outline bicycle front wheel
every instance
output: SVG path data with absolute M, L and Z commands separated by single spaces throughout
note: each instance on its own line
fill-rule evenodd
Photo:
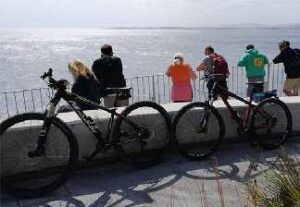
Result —
M 173 123 L 173 134 L 178 148 L 180 153 L 186 157 L 192 160 L 201 160 L 207 158 L 217 150 L 223 138 L 224 138 L 225 130 L 224 122 L 221 116 L 215 108 L 207 104 L 200 102 L 196 102 L 187 105 L 181 109 L 175 117 Z
M 78 144 L 73 134 L 67 126 L 58 118 L 52 118 L 48 134 L 42 138 L 38 137 L 45 132 L 41 131 L 42 126 L 46 117 L 44 114 L 34 113 L 25 113 L 10 118 L 1 123 L 0 128 L 0 134 L 1 164 L 0 172 L 1 180 L 1 187 L 9 193 L 21 197 L 34 197 L 43 195 L 54 190 L 62 184 L 72 170 L 78 158 Z M 44 150 L 38 155 L 32 155 L 32 153 L 37 151 L 38 141 L 43 142 Z
M 254 110 L 250 120 L 250 130 L 253 134 L 253 139 L 265 149 L 273 149 L 277 148 L 281 145 L 286 142 L 291 133 L 292 127 L 292 118 L 291 113 L 285 103 L 275 98 L 270 98 L 272 99 L 267 99 L 261 102 Z
M 171 122 L 168 114 L 163 107 L 153 102 L 144 101 L 135 103 L 127 107 L 121 114 L 116 121 L 113 136 L 116 150 L 122 158 L 140 168 L 148 167 L 158 162 L 170 141 L 170 134 Z

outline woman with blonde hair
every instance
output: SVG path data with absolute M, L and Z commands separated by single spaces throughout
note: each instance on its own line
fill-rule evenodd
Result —
M 180 53 L 176 53 L 174 56 L 173 62 L 169 65 L 166 75 L 172 79 L 172 93 L 171 98 L 173 102 L 177 102 L 192 101 L 193 97 L 193 93 L 192 89 L 191 80 L 195 80 L 196 79 L 196 75 L 189 64 L 185 63 L 183 55 Z
M 74 79 L 74 83 L 71 90 L 72 92 L 77 94 L 80 96 L 97 103 L 100 104 L 100 97 L 102 97 L 100 83 L 94 78 L 94 76 L 90 70 L 85 64 L 78 60 L 72 60 L 68 65 L 69 72 L 71 73 Z M 95 109 L 95 108 L 85 104 L 79 104 L 79 107 L 84 110 L 88 110 Z

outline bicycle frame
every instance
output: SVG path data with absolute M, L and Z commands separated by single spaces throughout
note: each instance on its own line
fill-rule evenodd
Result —
M 116 112 L 116 108 L 107 108 L 73 93 L 62 90 L 58 90 L 50 101 L 49 107 L 46 111 L 46 119 L 44 122 L 41 132 L 39 136 L 37 147 L 37 151 L 34 153 L 41 153 L 44 148 L 44 144 L 48 133 L 50 128 L 51 120 L 52 117 L 56 116 L 55 111 L 58 104 L 61 99 L 65 100 L 79 117 L 82 121 L 92 133 L 97 140 L 97 145 L 96 150 L 88 157 L 90 158 L 94 157 L 99 151 L 105 151 L 111 147 L 114 143 L 111 141 L 111 137 L 113 124 L 115 117 L 120 117 L 126 122 L 133 127 L 137 129 L 145 129 L 121 114 Z M 105 138 L 102 137 L 102 133 L 98 127 L 93 119 L 85 114 L 82 109 L 77 106 L 77 103 L 83 103 L 90 106 L 107 112 L 111 114 L 107 128 L 107 133 Z
M 215 81 L 213 87 L 211 91 L 211 94 L 209 94 L 209 104 L 212 105 L 214 100 L 213 97 L 215 96 L 213 96 L 216 90 L 217 89 L 223 102 L 228 110 L 229 110 L 231 117 L 237 123 L 240 128 L 244 130 L 248 128 L 250 113 L 256 106 L 252 101 L 254 92 L 252 90 L 249 101 L 227 90 L 220 86 L 219 87 L 218 81 Z M 247 105 L 247 107 L 243 116 L 240 116 L 240 115 L 237 110 L 234 109 L 230 104 L 228 100 L 229 96 Z

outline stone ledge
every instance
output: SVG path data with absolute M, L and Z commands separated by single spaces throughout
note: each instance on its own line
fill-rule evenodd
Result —
M 84 156 L 91 154 L 95 148 L 96 144 L 96 140 L 86 127 L 74 112 L 69 112 L 67 113 L 62 113 L 58 115 L 59 118 L 66 122 L 75 135 L 78 142 L 79 148 L 79 159 L 82 160 Z M 224 104 L 223 104 L 221 100 L 217 100 L 214 104 L 224 119 L 226 131 L 225 136 L 225 140 L 233 137 L 237 137 L 237 124 L 231 120 L 230 115 Z M 280 99 L 286 103 L 289 107 L 293 115 L 293 130 L 300 131 L 300 121 L 298 121 L 298 115 L 300 111 L 300 97 L 281 97 Z M 86 111 L 86 114 L 96 119 L 101 121 L 102 123 L 100 128 L 105 130 L 107 125 L 110 114 L 104 111 L 94 110 L 92 111 Z M 163 105 L 163 106 L 167 111 L 170 115 L 172 119 L 176 113 L 184 106 L 189 103 L 172 103 Z M 103 159 L 116 156 L 113 147 L 110 151 L 104 154 L 99 154 L 96 158 Z M 229 100 L 230 104 L 235 108 L 242 111 L 245 107 L 245 105 L 235 100 Z M 121 107 L 116 110 L 120 113 L 125 107 Z M 25 132 L 21 132 L 17 135 L 20 136 Z M 59 137 L 56 138 L 59 140 Z

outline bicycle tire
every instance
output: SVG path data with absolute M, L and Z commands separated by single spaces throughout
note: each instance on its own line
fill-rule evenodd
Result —
M 202 160 L 207 158 L 215 152 L 218 148 L 225 135 L 225 127 L 224 122 L 222 117 L 217 110 L 213 107 L 205 103 L 201 102 L 195 102 L 189 104 L 185 106 L 178 112 L 174 118 L 172 128 L 173 135 L 177 148 L 181 154 L 191 160 Z M 205 109 L 209 114 L 208 122 L 204 123 Z M 203 117 L 199 116 L 200 112 L 204 112 Z M 198 108 L 199 114 L 196 113 Z
M 162 155 L 170 143 L 170 137 L 171 121 L 168 114 L 164 108 L 154 102 L 142 101 L 130 105 L 124 109 L 119 117 L 117 118 L 113 132 L 113 140 L 115 148 L 117 152 L 123 160 L 132 164 L 139 168 L 144 168 L 155 164 L 160 161 Z M 150 133 L 144 137 L 138 136 L 142 133 L 140 128 L 136 129 L 127 123 L 124 118 L 128 119 L 145 128 Z M 143 111 L 144 108 L 147 111 Z
M 269 98 L 259 103 L 257 107 L 254 109 L 250 119 L 250 126 L 249 128 L 253 135 L 251 140 L 261 145 L 265 149 L 275 149 L 285 143 L 291 133 L 292 127 L 292 116 L 290 111 L 286 104 L 280 100 L 276 98 Z M 268 120 L 264 119 L 261 112 L 265 112 L 269 114 L 269 116 L 271 112 L 272 118 Z M 268 106 L 278 106 L 270 111 L 269 113 L 270 107 L 266 108 Z M 278 125 L 279 129 L 275 129 Z M 281 115 L 278 118 L 277 115 Z M 264 125 L 258 125 L 263 123 Z M 280 121 L 280 124 L 277 123 Z M 266 127 L 262 127 L 265 125 Z
M 74 168 L 78 157 L 78 145 L 74 135 L 67 125 L 63 121 L 56 117 L 51 118 L 51 123 L 48 135 L 47 136 L 45 151 L 43 155 L 34 157 L 30 157 L 28 153 L 33 150 L 36 149 L 38 136 L 40 132 L 41 126 L 46 117 L 46 114 L 34 113 L 24 113 L 9 118 L 0 124 L 0 130 L 1 166 L 0 172 L 1 180 L 1 188 L 8 193 L 20 197 L 28 198 L 41 196 L 50 193 L 60 186 L 67 178 Z M 63 160 L 65 156 L 66 160 Z M 54 138 L 52 139 L 51 134 Z

